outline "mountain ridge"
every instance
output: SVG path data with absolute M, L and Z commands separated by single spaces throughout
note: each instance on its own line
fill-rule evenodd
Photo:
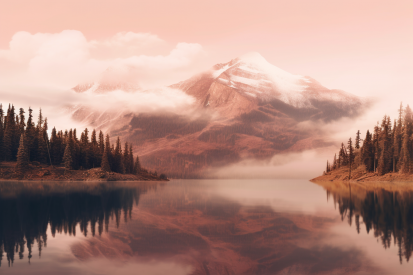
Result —
M 362 114 L 369 106 L 369 101 L 343 91 L 327 89 L 318 82 L 310 77 L 291 74 L 272 65 L 257 53 L 250 53 L 223 63 L 217 64 L 210 69 L 168 87 L 178 89 L 195 99 L 189 116 L 162 112 L 154 113 L 145 113 L 123 110 L 116 120 L 112 120 L 108 129 L 112 136 L 119 136 L 126 141 L 140 145 L 135 147 L 143 165 L 149 169 L 165 171 L 169 176 L 179 178 L 208 177 L 208 172 L 215 167 L 234 163 L 246 158 L 259 159 L 269 159 L 277 153 L 294 152 L 328 146 L 332 144 L 315 129 L 301 128 L 299 122 L 310 121 L 323 124 L 346 117 L 354 118 Z M 93 124 L 102 126 L 106 123 L 96 120 L 101 117 L 107 119 L 111 117 L 110 113 L 104 113 L 80 107 L 73 111 L 73 115 L 78 121 L 89 117 L 94 118 Z

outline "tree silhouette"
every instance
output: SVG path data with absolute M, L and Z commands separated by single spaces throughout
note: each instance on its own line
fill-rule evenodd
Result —
M 111 168 L 110 167 L 108 155 L 109 155 L 108 149 L 106 146 L 103 153 L 101 167 L 103 171 L 110 172 L 111 172 Z
M 360 134 L 360 130 L 358 130 L 356 134 L 355 145 L 355 149 L 360 149 L 360 140 L 361 142 Z
M 73 165 L 72 150 L 70 143 L 67 143 L 66 146 L 64 153 L 63 159 L 65 168 L 68 169 L 73 169 Z
M 21 134 L 20 143 L 18 150 L 17 159 L 16 169 L 21 172 L 25 172 L 28 169 L 29 165 L 29 159 L 27 151 L 27 148 L 24 143 L 24 136 L 25 135 Z

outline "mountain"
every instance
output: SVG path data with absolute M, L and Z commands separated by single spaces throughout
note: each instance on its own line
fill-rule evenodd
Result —
M 356 96 L 339 90 L 330 90 L 324 87 L 312 78 L 288 73 L 270 64 L 259 53 L 250 53 L 235 59 L 227 63 L 215 65 L 211 71 L 201 74 L 171 86 L 182 90 L 196 98 L 199 107 L 208 107 L 218 110 L 224 117 L 234 117 L 251 111 L 260 106 L 279 111 L 298 120 L 313 120 L 320 119 L 329 121 L 343 117 L 357 117 L 366 101 Z
M 246 159 L 268 159 L 279 153 L 294 152 L 331 145 L 316 126 L 346 117 L 353 118 L 363 113 L 369 105 L 369 101 L 339 90 L 331 90 L 324 87 L 312 78 L 288 73 L 270 64 L 258 53 L 251 53 L 218 65 L 205 72 L 170 86 L 171 89 L 179 89 L 195 99 L 191 107 L 183 114 L 161 112 L 155 113 L 142 113 L 124 109 L 113 111 L 89 109 L 83 106 L 77 106 L 72 109 L 72 117 L 91 126 L 108 130 L 111 136 L 120 136 L 123 140 L 133 143 L 143 165 L 149 169 L 165 172 L 169 177 L 188 178 L 210 177 L 210 170 Z M 313 121 L 313 127 L 302 127 L 300 121 Z

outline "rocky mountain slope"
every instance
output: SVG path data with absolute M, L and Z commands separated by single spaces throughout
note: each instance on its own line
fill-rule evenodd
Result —
M 111 136 L 119 136 L 135 145 L 135 150 L 141 158 L 142 164 L 152 170 L 161 170 L 171 177 L 187 178 L 208 177 L 211 169 L 234 163 L 246 158 L 259 159 L 268 159 L 277 153 L 300 151 L 329 145 L 325 138 L 321 137 L 317 127 L 307 128 L 300 127 L 300 122 L 313 121 L 315 125 L 346 117 L 356 117 L 366 110 L 369 104 L 366 100 L 340 90 L 329 90 L 311 78 L 288 73 L 270 64 L 259 54 L 251 53 L 222 64 L 217 64 L 210 70 L 186 80 L 170 86 L 170 88 L 181 90 L 196 99 L 190 109 L 185 114 L 169 113 L 140 113 L 130 110 L 118 110 L 114 111 L 96 110 L 79 106 L 71 110 L 72 117 L 94 127 L 106 129 L 111 132 Z

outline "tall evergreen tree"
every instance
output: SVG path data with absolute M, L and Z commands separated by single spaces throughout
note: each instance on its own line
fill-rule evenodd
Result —
M 380 150 L 379 141 L 380 129 L 378 121 L 377 124 L 374 128 L 373 138 L 372 138 L 374 157 L 374 163 L 373 161 L 374 167 L 374 172 L 376 172 L 377 167 L 378 159 L 380 155 Z
M 29 158 L 31 161 L 35 160 L 36 154 L 35 137 L 35 126 L 33 122 L 33 111 L 29 106 L 29 114 L 26 127 L 25 136 L 25 143 L 28 149 L 29 157 Z
M 18 151 L 17 156 L 17 160 L 16 169 L 21 172 L 26 172 L 29 166 L 29 159 L 26 146 L 25 147 L 24 140 L 24 136 L 22 133 L 21 136 Z
M 37 141 L 37 147 L 38 145 L 37 152 L 37 161 L 44 164 L 49 163 L 47 162 L 48 156 L 48 150 L 45 138 L 45 131 L 43 127 L 43 125 L 37 127 L 38 136 Z
M 26 124 L 25 123 L 25 118 L 24 113 L 25 113 L 23 108 L 20 108 L 19 111 L 19 119 L 20 121 L 19 126 L 20 134 L 23 134 L 25 129 Z
M 129 155 L 130 160 L 129 163 L 129 173 L 134 173 L 134 160 L 133 151 L 133 147 L 134 146 L 130 145 L 129 150 L 130 150 Z
M 140 174 L 142 169 L 141 166 L 139 158 L 139 156 L 136 156 L 135 162 L 134 165 L 134 173 L 135 175 L 139 175 Z
M 353 147 L 351 137 L 348 142 L 348 155 L 349 171 L 349 179 L 351 179 L 351 176 L 352 164 L 354 160 L 354 149 Z
M 360 140 L 361 142 L 360 135 L 360 130 L 358 130 L 356 134 L 355 145 L 355 149 L 360 149 Z
M 16 143 L 15 135 L 16 133 L 16 126 L 15 121 L 14 106 L 9 106 L 7 113 L 6 122 L 6 126 L 4 131 L 4 135 L 3 146 L 5 160 L 12 161 L 16 159 L 17 149 L 15 145 Z
M 127 142 L 125 142 L 123 153 L 123 157 L 122 158 L 124 173 L 129 173 L 132 171 L 129 171 L 129 146 Z
M 102 155 L 105 147 L 104 135 L 102 131 L 100 129 L 99 134 L 99 148 L 101 152 Z
M 372 141 L 372 136 L 369 131 L 368 129 L 366 135 L 366 136 L 363 142 L 363 145 L 361 151 L 361 158 L 362 162 L 366 167 L 367 171 L 374 171 L 374 147 Z
M 342 142 L 341 147 L 339 154 L 339 157 L 341 161 L 340 166 L 346 166 L 348 163 L 348 157 L 346 147 L 344 146 L 344 142 L 343 144 Z
M 400 162 L 401 166 L 400 171 L 403 173 L 409 173 L 410 171 L 410 167 L 411 157 L 409 148 L 410 142 L 410 137 L 408 134 L 408 127 L 404 127 L 404 131 L 403 135 L 401 153 Z
M 123 169 L 122 156 L 122 151 L 121 144 L 119 136 L 116 141 L 116 145 L 114 155 L 114 164 L 112 170 L 119 173 L 123 173 Z
M 403 123 L 402 119 L 403 115 L 403 109 L 402 102 L 400 105 L 399 114 L 397 122 L 397 126 L 394 129 L 394 137 L 393 150 L 395 166 L 396 170 L 400 170 L 401 164 L 399 161 L 401 152 L 402 145 L 403 129 Z
M 52 130 L 50 141 L 50 152 L 53 165 L 57 165 L 61 163 L 62 161 L 62 154 L 61 156 L 62 148 L 61 150 L 62 145 L 62 141 L 60 137 L 58 137 L 58 135 L 55 126 Z
M 109 157 L 108 159 L 109 154 L 108 147 L 105 147 L 102 157 L 101 167 L 103 171 L 110 172 L 111 172 L 111 168 L 109 162 Z
M 386 116 L 385 115 L 382 121 L 381 129 L 379 139 L 379 158 L 378 167 L 377 171 L 379 175 L 383 175 L 386 173 L 390 172 L 391 167 L 392 157 L 391 159 L 392 154 L 390 154 L 391 148 L 390 150 L 391 138 L 391 123 L 390 119 Z
M 64 165 L 66 169 L 73 169 L 73 165 L 72 150 L 70 142 L 69 141 L 66 145 L 66 150 L 65 148 L 63 159 Z

